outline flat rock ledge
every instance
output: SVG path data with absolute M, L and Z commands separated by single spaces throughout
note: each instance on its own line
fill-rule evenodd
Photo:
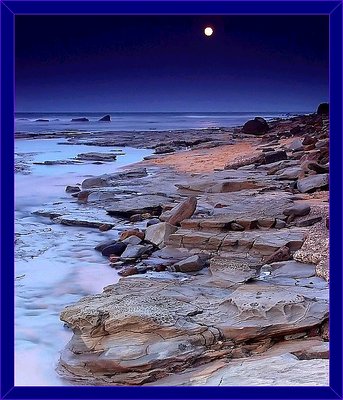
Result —
M 156 381 L 181 371 L 220 359 L 228 363 L 227 368 L 231 367 L 231 361 L 237 358 L 261 354 L 273 347 L 274 343 L 282 343 L 286 340 L 309 337 L 318 334 L 328 317 L 328 286 L 324 280 L 314 276 L 316 267 L 292 261 L 271 264 L 267 274 L 254 263 L 248 261 L 221 258 L 212 261 L 208 273 L 190 276 L 174 273 L 161 273 L 147 277 L 137 276 L 121 279 L 118 284 L 106 287 L 102 294 L 83 298 L 77 303 L 66 308 L 60 318 L 75 331 L 72 340 L 62 353 L 58 369 L 61 375 L 79 383 L 102 385 L 141 385 Z M 304 339 L 300 349 L 307 345 Z
M 268 358 L 256 357 L 228 362 L 218 360 L 194 368 L 190 371 L 186 373 L 177 373 L 172 376 L 162 379 L 158 383 L 159 386 L 235 386 L 320 386 L 322 385 L 329 386 L 329 359 L 322 359 L 300 360 L 294 355 L 289 353 Z

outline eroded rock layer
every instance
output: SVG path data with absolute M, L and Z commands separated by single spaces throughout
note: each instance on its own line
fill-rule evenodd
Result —
M 85 298 L 76 304 L 65 309 L 60 318 L 74 328 L 75 336 L 61 357 L 61 370 L 71 378 L 94 379 L 120 384 L 144 384 L 194 364 L 217 359 L 221 357 L 233 358 L 238 348 L 260 347 L 260 351 L 268 349 L 274 341 L 284 340 L 284 336 L 299 333 L 307 337 L 328 318 L 328 286 L 323 282 L 319 288 L 313 288 L 314 267 L 292 261 L 272 265 L 270 274 L 266 278 L 241 260 L 221 259 L 221 267 L 214 263 L 209 274 L 185 278 L 177 274 L 157 278 L 133 277 L 120 280 L 118 284 L 105 288 L 103 294 Z M 250 278 L 254 278 L 251 283 L 245 284 Z

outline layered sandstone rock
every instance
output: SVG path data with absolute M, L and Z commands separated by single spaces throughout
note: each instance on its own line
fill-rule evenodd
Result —
M 280 341 L 292 333 L 303 332 L 305 336 L 314 328 L 319 326 L 328 318 L 328 290 L 324 282 L 320 288 L 312 288 L 309 283 L 315 272 L 313 267 L 300 268 L 296 262 L 272 265 L 272 270 L 265 280 L 250 263 L 228 259 L 211 268 L 211 274 L 181 280 L 177 275 L 169 275 L 168 279 L 133 277 L 120 280 L 117 285 L 107 287 L 101 295 L 87 297 L 62 312 L 61 317 L 74 331 L 74 337 L 62 354 L 60 362 L 60 371 L 71 379 L 116 384 L 144 384 L 186 368 L 190 365 L 220 358 L 232 358 L 237 347 L 244 348 L 258 342 L 256 348 L 265 342 L 265 350 L 270 346 L 270 340 Z M 256 279 L 250 284 L 243 283 L 252 278 Z

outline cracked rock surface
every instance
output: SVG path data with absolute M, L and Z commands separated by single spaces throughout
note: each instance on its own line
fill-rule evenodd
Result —
M 68 347 L 62 353 L 59 370 L 70 379 L 106 384 L 139 385 L 153 381 L 198 363 L 212 361 L 224 356 L 226 360 L 234 357 L 235 348 L 239 346 L 243 348 L 259 341 L 264 341 L 268 349 L 271 340 L 278 341 L 293 333 L 304 332 L 307 336 L 312 329 L 317 328 L 328 318 L 328 286 L 323 280 L 320 289 L 311 287 L 307 279 L 314 276 L 314 269 L 292 261 L 272 265 L 273 271 L 267 279 L 259 279 L 254 268 L 250 269 L 248 265 L 227 260 L 221 262 L 222 268 L 211 268 L 211 274 L 202 274 L 184 279 L 171 275 L 171 279 L 136 277 L 121 279 L 118 284 L 105 288 L 103 294 L 85 298 L 64 310 L 60 318 L 73 328 L 75 334 Z M 239 279 L 232 273 L 233 265 L 239 265 Z M 226 269 L 230 270 L 224 282 L 222 271 Z M 250 284 L 243 282 L 255 278 Z M 230 282 L 230 272 L 233 278 Z

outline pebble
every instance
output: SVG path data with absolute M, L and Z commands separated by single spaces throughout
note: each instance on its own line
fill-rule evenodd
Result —
M 65 192 L 66 191 L 68 193 L 77 193 L 81 191 L 81 189 L 77 186 L 66 186 Z
M 112 229 L 112 225 L 108 224 L 103 224 L 99 226 L 99 230 L 103 232 L 106 231 L 110 230 Z
M 149 213 L 144 213 L 141 215 L 143 220 L 148 219 L 149 219 L 153 216 Z
M 142 241 L 138 236 L 134 235 L 131 236 L 123 240 L 122 242 L 128 245 L 130 244 L 131 245 L 137 245 L 141 243 Z
M 127 230 L 121 233 L 120 238 L 120 240 L 124 240 L 129 237 L 134 235 L 135 236 L 136 236 L 142 240 L 143 240 L 145 235 L 144 232 L 143 232 L 138 229 L 134 229 L 130 230 Z
M 153 225 L 157 224 L 161 222 L 158 218 L 152 218 L 151 220 L 150 218 L 147 222 L 147 227 Z
M 286 223 L 285 221 L 278 219 L 276 219 L 275 226 L 273 226 L 277 229 L 280 229 L 285 228 L 287 224 Z
M 127 267 L 118 272 L 118 275 L 123 276 L 129 276 L 133 275 L 138 274 L 138 271 L 136 267 L 132 266 L 128 267 Z
M 235 222 L 232 222 L 231 225 L 231 229 L 234 231 L 244 231 L 245 228 L 241 225 Z
M 131 216 L 129 220 L 131 221 L 129 222 L 139 222 L 143 220 L 142 215 L 140 214 L 135 214 Z
M 306 135 L 303 140 L 302 143 L 302 145 L 306 146 L 309 145 L 313 145 L 317 142 L 317 138 L 314 137 L 309 135 Z
M 122 268 L 124 264 L 125 263 L 121 261 L 117 261 L 113 263 L 110 263 L 110 267 L 114 268 L 118 270 Z

